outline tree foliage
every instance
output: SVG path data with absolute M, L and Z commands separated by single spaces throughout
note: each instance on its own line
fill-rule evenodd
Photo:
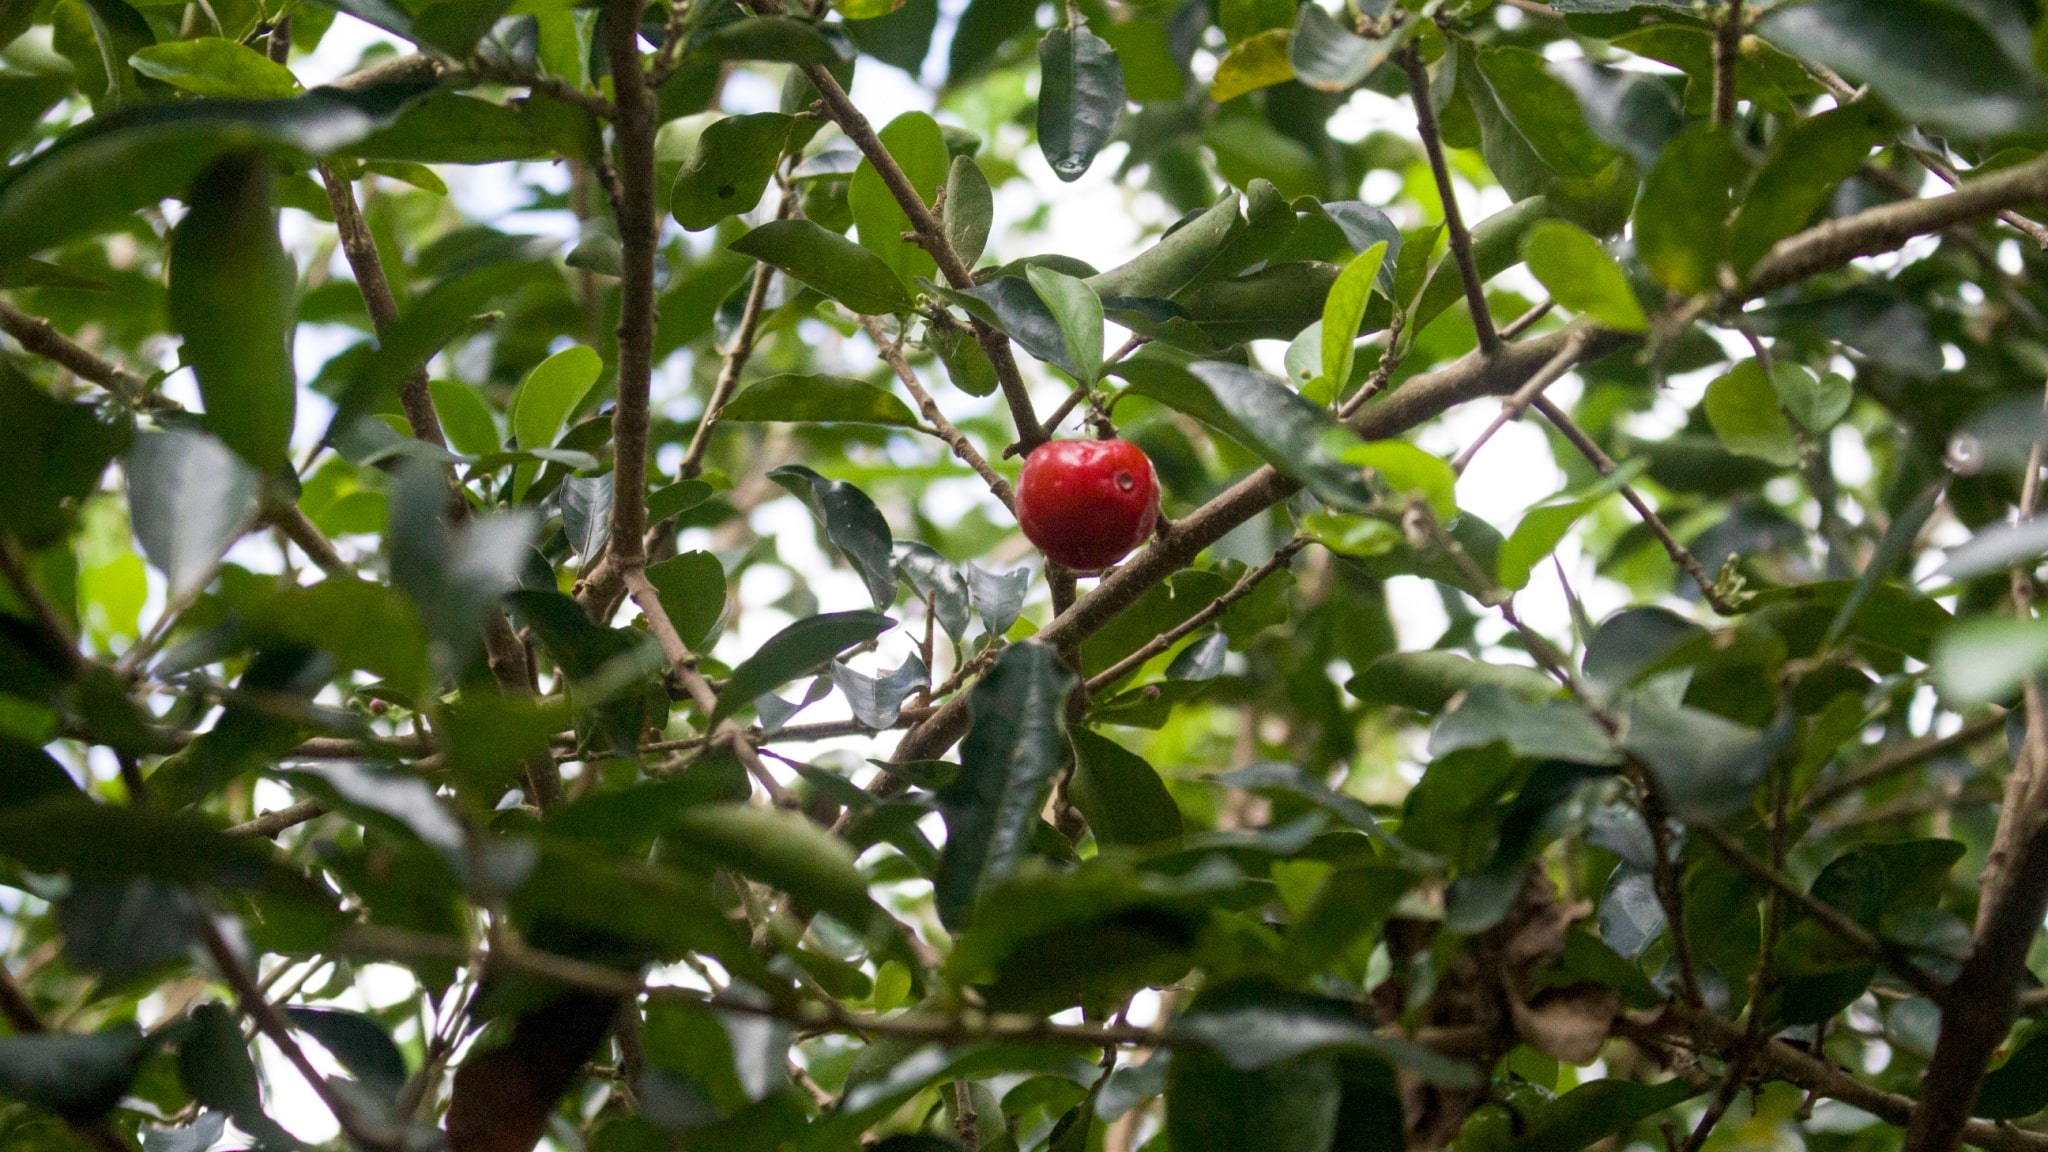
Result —
M 582 1149 L 1487 1152 L 1774 1141 L 1848 1152 L 2048 1149 L 2048 999 L 2030 962 L 2048 903 L 2048 624 L 2036 616 L 2048 337 L 2048 12 L 2033 0 L 1069 0 L 817 0 L 0 0 L 0 844 L 8 942 L 0 975 L 0 1146 L 27 1149 Z M 1164 492 L 1157 535 L 1110 571 L 1077 574 L 1037 557 L 1012 518 L 1018 458 L 1055 436 L 1120 434 L 1150 455 Z M 849 93 L 890 68 L 933 84 L 932 108 L 871 120 Z M 309 85 L 344 30 L 388 39 L 330 85 Z M 1102 244 L 1049 251 L 1053 217 L 1080 205 Z

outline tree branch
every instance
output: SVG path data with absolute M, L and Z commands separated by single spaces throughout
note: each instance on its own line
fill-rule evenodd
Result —
M 1836 800 L 1895 774 L 1969 747 L 2002 731 L 2005 724 L 2004 713 L 1991 712 L 1968 720 L 1955 732 L 1944 736 L 1928 736 L 1880 749 L 1858 768 L 1810 790 L 1800 806 L 1807 812 L 1816 812 Z
M 1472 238 L 1464 222 L 1445 157 L 1435 111 L 1430 101 L 1429 78 L 1418 47 L 1412 44 L 1395 54 L 1407 77 L 1418 130 L 1440 196 L 1448 240 L 1458 268 L 1482 354 L 1491 357 L 1502 345 L 1484 295 L 1484 286 L 1472 247 Z
M 1310 542 L 1307 538 L 1298 536 L 1282 544 L 1266 562 L 1246 572 L 1232 587 L 1187 620 L 1151 640 L 1134 652 L 1086 682 L 1086 690 L 1092 694 L 1100 691 L 1221 616 L 1236 602 L 1252 592 L 1266 579 L 1289 564 L 1294 556 Z
M 1737 102 L 1737 81 L 1743 25 L 1742 0 L 1727 0 L 1724 9 L 1716 23 L 1712 47 L 1713 79 L 1712 123 L 1716 128 L 1727 129 L 1733 125 Z
M 888 363 L 919 405 L 920 410 L 937 435 L 950 446 L 955 456 L 978 474 L 998 500 L 1014 512 L 1014 494 L 1008 481 L 993 469 L 987 460 L 946 416 L 918 378 L 903 355 L 900 342 L 888 339 L 878 319 L 864 315 L 859 322 L 876 347 L 879 355 Z
M 350 183 L 324 160 L 317 165 L 335 221 L 341 247 L 352 272 L 376 334 L 383 335 L 397 320 L 398 308 L 373 235 L 361 213 Z M 447 444 L 430 391 L 424 364 L 399 384 L 399 401 L 415 438 L 442 447 Z
M 104 359 L 59 332 L 49 321 L 22 311 L 0 298 L 0 330 L 11 336 L 28 352 L 51 361 L 80 378 L 100 386 L 131 404 L 140 404 L 146 393 L 145 382 L 118 365 Z
M 609 0 L 604 9 L 604 48 L 614 83 L 614 143 L 619 189 L 615 210 L 622 249 L 620 317 L 617 329 L 617 400 L 612 417 L 615 460 L 609 551 L 621 570 L 629 573 L 645 563 L 645 500 L 653 345 L 656 319 L 655 254 L 659 231 L 654 150 L 658 116 L 654 95 L 647 85 L 639 48 L 639 24 L 646 0 Z

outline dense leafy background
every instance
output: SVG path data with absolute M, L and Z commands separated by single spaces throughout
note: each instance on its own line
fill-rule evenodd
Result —
M 0 0 L 0 885 L 9 931 L 0 999 L 0 1147 L 198 1152 L 211 1148 L 722 1149 L 1182 1152 L 1799 1145 L 1820 1151 L 2048 1148 L 2048 997 L 2028 967 L 2048 890 L 2048 716 L 2029 682 L 2048 662 L 2035 596 L 2048 236 L 2048 16 L 2033 1 L 1223 0 L 853 0 L 785 11 L 772 0 L 335 0 Z M 1110 575 L 1047 570 L 1006 508 L 1021 446 L 1114 428 L 1155 460 L 1169 527 Z

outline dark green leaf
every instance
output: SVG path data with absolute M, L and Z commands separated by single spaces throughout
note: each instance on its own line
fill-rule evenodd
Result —
M 1998 1066 L 1985 1075 L 1972 1114 L 1994 1120 L 2016 1120 L 2031 1116 L 2048 1107 L 2048 1037 L 2037 1032 Z
M 912 301 L 891 268 L 871 251 L 808 220 L 771 221 L 730 243 L 729 250 L 770 264 L 861 314 L 886 314 L 911 310 Z
M 1860 101 L 1784 127 L 1774 142 L 1770 156 L 1741 200 L 1731 227 L 1729 254 L 1737 274 L 1745 275 L 1777 241 L 1808 225 L 1839 183 L 1855 173 L 1873 148 L 1884 140 L 1892 127 L 1880 108 Z
M 961 774 L 940 793 L 940 808 L 949 831 L 935 882 L 938 906 L 944 923 L 955 930 L 963 924 L 981 894 L 1013 873 L 1025 858 L 1047 789 L 1068 756 L 1063 724 L 1065 700 L 1077 681 L 1052 648 L 1029 641 L 1006 648 L 968 696 L 973 725 L 961 746 Z
M 405 1086 L 407 1075 L 405 1060 L 383 1025 L 368 1015 L 339 1009 L 294 1006 L 282 1009 L 294 1026 L 312 1036 L 360 1082 L 386 1099 L 394 1102 Z
M 828 913 L 860 932 L 876 911 L 850 847 L 798 813 L 746 804 L 694 805 L 682 811 L 671 825 L 664 842 L 686 860 L 696 860 L 707 868 L 727 867 L 788 893 L 808 908 Z
M 1517 756 L 1596 765 L 1619 764 L 1620 755 L 1608 733 L 1581 704 L 1558 698 L 1531 700 L 1497 684 L 1473 685 L 1457 707 L 1442 717 L 1432 731 L 1429 747 L 1431 756 L 1445 756 L 1462 749 L 1483 747 L 1494 742 L 1505 743 Z
M 71 132 L 27 162 L 0 174 L 0 266 L 108 227 L 133 211 L 182 194 L 221 156 L 251 149 L 327 152 L 359 140 L 421 89 L 409 85 L 341 92 L 328 88 L 285 101 L 199 101 L 149 104 L 98 118 Z
M 832 66 L 843 64 L 849 57 L 842 47 L 845 43 L 843 36 L 836 41 L 824 30 L 830 28 L 787 16 L 750 16 L 721 23 L 693 38 L 688 53 L 693 60 L 754 60 L 780 62 L 803 66 L 817 65 Z
M 1788 739 L 1790 733 L 1780 724 L 1760 733 L 1699 709 L 1658 703 L 1644 696 L 1631 700 L 1619 743 L 1648 766 L 1674 816 L 1689 822 L 1711 822 L 1724 819 L 1748 805 L 1750 795 Z
M 722 118 L 705 128 L 677 176 L 671 194 L 671 212 L 684 230 L 699 231 L 711 227 L 729 216 L 750 211 L 759 203 L 780 158 L 794 119 L 778 113 L 760 113 Z M 786 21 L 808 30 L 810 25 Z
M 1518 1152 L 1577 1152 L 1623 1131 L 1705 1091 L 1680 1077 L 1655 1086 L 1615 1079 L 1603 1079 L 1584 1084 L 1541 1107 L 1526 1132 L 1514 1145 Z
M 1103 354 L 1103 307 L 1095 292 L 1082 280 L 1045 267 L 1033 265 L 1026 269 L 1028 282 L 1054 319 L 1066 351 L 1066 361 L 1074 366 L 1076 379 L 1085 384 L 1092 384 L 1100 377 Z
M 276 99 L 293 97 L 300 87 L 290 70 L 254 50 L 236 42 L 218 37 L 200 38 L 153 45 L 135 52 L 128 61 L 139 73 L 198 96 L 221 98 Z
M 1808 0 L 1774 9 L 1759 22 L 1758 33 L 1785 51 L 1865 83 L 1903 116 L 1946 135 L 1978 139 L 2040 129 L 2048 120 L 2048 90 L 2028 61 L 2011 57 L 1992 33 L 1964 7 L 1931 0 Z
M 1325 410 L 1305 400 L 1276 378 L 1232 363 L 1203 360 L 1188 369 L 1208 387 L 1217 404 L 1235 420 L 1250 442 L 1245 445 L 1281 472 L 1305 484 L 1326 501 L 1354 508 L 1369 505 L 1374 500 L 1361 472 L 1332 458 L 1328 445 L 1332 439 L 1355 439 Z
M 1547 196 L 1553 211 L 1600 237 L 1612 232 L 1626 218 L 1637 180 L 1635 163 L 1598 138 L 1586 124 L 1569 89 L 1549 74 L 1543 56 L 1522 47 L 1467 49 L 1461 46 L 1458 70 L 1459 88 L 1469 97 L 1481 132 L 1481 149 L 1492 171 L 1512 198 L 1518 201 L 1538 195 Z
M 1331 92 L 1345 92 L 1361 83 L 1408 39 L 1409 30 L 1418 26 L 1412 20 L 1384 38 L 1361 37 L 1343 26 L 1318 4 L 1308 4 L 1300 7 L 1289 46 L 1289 58 L 1295 76 L 1311 87 Z
M 1335 265 L 1315 261 L 1282 262 L 1236 278 L 1202 283 L 1184 293 L 1179 300 L 1189 318 L 1221 346 L 1259 339 L 1289 340 L 1321 317 L 1328 293 L 1341 272 Z
M 90 404 L 58 402 L 10 364 L 0 363 L 0 424 L 17 432 L 7 483 L 0 483 L 0 522 L 27 546 L 38 548 L 60 538 L 71 509 L 98 486 L 105 467 L 131 444 L 132 424 L 102 421 Z M 241 468 L 240 462 L 215 443 L 209 449 Z M 175 451 L 165 463 L 175 463 Z
M 224 156 L 200 175 L 187 196 L 190 208 L 170 239 L 169 305 L 170 319 L 183 338 L 181 359 L 193 368 L 206 407 L 206 427 L 265 475 L 284 467 L 294 422 L 297 388 L 290 346 L 298 270 L 279 240 L 271 161 L 257 151 Z
M 965 566 L 966 577 L 974 607 L 982 622 L 987 636 L 996 637 L 1005 635 L 1019 616 L 1030 582 L 1030 570 L 1023 568 L 998 573 L 985 570 L 972 562 Z
M 1040 150 L 1057 177 L 1070 183 L 1083 175 L 1114 132 L 1126 99 L 1122 65 L 1114 49 L 1085 26 L 1052 28 L 1041 38 L 1038 48 L 1041 76 L 1037 115 L 1037 132 Z
M 918 420 L 906 404 L 891 393 L 866 382 L 841 376 L 785 373 L 758 380 L 735 395 L 722 411 L 723 420 L 747 422 L 859 423 L 910 428 L 919 428 Z
M 1234 239 L 1246 230 L 1239 212 L 1239 196 L 1229 190 L 1215 204 L 1191 220 L 1185 222 L 1127 263 L 1089 278 L 1086 283 L 1102 297 L 1171 298 L 1212 268 Z
M 756 653 L 737 667 L 722 689 L 714 720 L 733 714 L 762 694 L 819 667 L 847 649 L 871 639 L 893 626 L 895 622 L 877 612 L 858 611 L 822 614 L 797 621 L 767 640 Z
M 724 569 L 715 556 L 704 551 L 690 551 L 648 566 L 646 574 L 658 593 L 663 609 L 682 640 L 694 652 L 703 652 L 712 632 L 724 616 L 727 603 L 727 582 Z
M 893 539 L 886 521 L 867 494 L 847 482 L 829 480 L 803 465 L 786 465 L 768 472 L 768 477 L 802 500 L 825 528 L 828 538 L 863 577 L 877 609 L 887 609 L 894 602 L 896 582 L 892 556 Z
M 1085 378 L 1082 367 L 1077 363 L 1058 320 L 1039 294 L 1024 277 L 1000 276 L 969 289 L 957 290 L 940 288 L 935 290 L 979 319 L 1009 336 L 1035 357 L 1058 368 L 1077 380 Z
M 1743 171 L 1743 161 L 1726 132 L 1705 124 L 1694 124 L 1669 143 L 1650 172 L 1636 216 L 1636 240 L 1640 255 L 1658 281 L 1673 291 L 1690 296 L 1715 288 L 1719 269 L 1728 254 L 1729 191 Z
M 259 479 L 252 468 L 213 437 L 186 429 L 140 434 L 129 451 L 126 463 L 133 524 L 146 556 L 166 575 L 171 597 L 186 598 L 209 582 L 221 557 L 235 541 L 255 523 Z
M 940 625 L 956 644 L 963 639 L 969 622 L 971 595 L 966 579 L 960 571 L 935 550 L 923 543 L 904 541 L 895 545 L 895 564 L 899 577 L 910 584 L 920 600 L 927 600 Z
M 1557 683 L 1533 669 L 1519 666 L 1486 664 L 1444 650 L 1391 653 L 1372 662 L 1346 683 L 1346 690 L 1368 703 L 1393 704 L 1425 712 L 1439 712 L 1455 694 L 1484 685 L 1497 685 L 1534 700 L 1556 694 Z
M 178 1052 L 178 1072 L 186 1088 L 201 1105 L 227 1113 L 243 1131 L 250 1133 L 265 1145 L 293 1149 L 298 1144 L 264 1112 L 256 1070 L 233 1013 L 223 1004 L 209 1001 L 193 1010 Z
M 11 1098 L 45 1107 L 67 1119 L 90 1120 L 104 1116 L 122 1099 L 155 1043 L 129 1022 L 92 1034 L 19 1035 L 0 1038 L 0 1091 Z
M 1086 819 L 1098 842 L 1105 845 L 1146 845 L 1179 838 L 1182 828 L 1181 812 L 1153 767 L 1140 757 L 1108 739 L 1084 728 L 1073 728 L 1068 733 L 1076 754 L 1076 766 L 1069 784 L 1069 799 Z
M 901 705 L 914 691 L 930 684 L 929 671 L 916 655 L 912 654 L 894 671 L 873 678 L 854 671 L 842 663 L 833 663 L 830 678 L 846 698 L 850 709 L 861 723 L 876 730 L 888 729 L 896 723 Z

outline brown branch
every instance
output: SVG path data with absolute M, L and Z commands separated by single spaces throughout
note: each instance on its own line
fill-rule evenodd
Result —
M 1448 240 L 1460 274 L 1482 355 L 1492 356 L 1502 344 L 1484 296 L 1484 286 L 1472 247 L 1472 238 L 1463 219 L 1445 157 L 1435 113 L 1430 100 L 1429 79 L 1419 48 L 1412 44 L 1396 54 L 1406 74 L 1419 132 L 1440 196 Z
M 1294 556 L 1310 542 L 1306 537 L 1295 537 L 1281 545 L 1265 563 L 1246 572 L 1230 589 L 1181 624 L 1154 638 L 1134 652 L 1086 682 L 1086 691 L 1092 694 L 1100 691 L 1166 650 L 1183 638 L 1208 625 L 1274 573 L 1288 566 Z
M 331 577 L 353 576 L 353 569 L 340 555 L 333 545 L 296 504 L 280 504 L 266 511 L 266 519 L 288 539 L 299 547 L 315 564 Z
M 342 250 L 353 274 L 375 332 L 381 336 L 396 322 L 399 310 L 372 233 L 362 215 L 351 186 L 332 166 L 323 161 L 317 165 L 334 218 Z M 399 383 L 399 401 L 415 438 L 444 448 L 447 442 L 431 397 L 425 365 L 421 366 Z
M 918 404 L 920 410 L 938 437 L 950 446 L 955 456 L 976 472 L 999 500 L 1014 512 L 1015 498 L 1009 482 L 998 473 L 960 430 L 945 415 L 929 392 L 925 389 L 903 355 L 900 342 L 888 339 L 878 319 L 870 316 L 862 316 L 859 323 L 875 345 L 879 354 L 891 367 Z
M 1573 334 L 1557 352 L 1554 357 L 1504 400 L 1500 412 L 1451 462 L 1452 471 L 1462 474 L 1479 451 L 1501 428 L 1520 419 L 1528 407 L 1542 398 L 1543 391 L 1553 384 L 1577 363 L 1583 336 L 1575 329 Z
M 1856 950 L 1885 965 L 1922 995 L 1940 1005 L 1947 999 L 1948 988 L 1926 972 L 1899 946 L 1874 934 L 1839 909 L 1811 894 L 1783 871 L 1753 856 L 1736 837 L 1715 825 L 1703 823 L 1691 826 L 1691 832 L 1710 842 L 1731 864 L 1789 900 L 1833 935 Z
M 1713 78 L 1712 123 L 1716 128 L 1727 129 L 1733 125 L 1737 104 L 1737 82 L 1743 27 L 1742 0 L 1727 0 L 1723 12 L 1716 23 L 1712 47 Z
M 1930 761 L 1967 748 L 2002 731 L 2005 724 L 2004 713 L 1990 712 L 1966 721 L 1956 732 L 1943 736 L 1927 736 L 1881 749 L 1853 771 L 1813 788 L 1804 799 L 1801 807 L 1808 812 L 1817 811 L 1841 797 Z
M 630 572 L 645 563 L 645 503 L 653 345 L 656 324 L 655 259 L 659 230 L 654 150 L 658 116 L 654 94 L 647 85 L 638 44 L 640 19 L 646 0 L 609 0 L 604 10 L 604 48 L 615 88 L 614 151 L 620 192 L 614 206 L 623 251 L 617 343 L 617 399 L 613 415 L 615 463 L 609 551 L 621 571 Z
M 280 809 L 265 813 L 245 822 L 231 826 L 224 830 L 227 835 L 273 838 L 288 829 L 313 820 L 327 813 L 328 809 L 318 801 L 308 800 Z
M 775 271 L 772 265 L 762 263 L 756 267 L 733 343 L 726 352 L 705 409 L 677 471 L 677 479 L 692 479 L 700 474 L 711 431 L 715 428 L 754 350 L 760 321 L 764 313 L 767 294 Z M 786 219 L 794 213 L 796 201 L 793 189 L 784 189 L 776 219 Z
M 356 90 L 389 83 L 438 81 L 446 75 L 450 68 L 437 59 L 422 52 L 385 59 L 335 80 L 329 87 L 345 90 Z
M 1700 591 L 1703 599 L 1721 615 L 1733 617 L 1740 609 L 1720 593 L 1716 582 L 1693 553 L 1676 539 L 1669 528 L 1634 486 L 1623 484 L 1620 492 L 1670 557 L 1693 581 Z M 1557 405 L 1545 396 L 1534 399 L 1534 407 L 1605 476 L 1613 474 L 1619 465 Z
M 533 92 L 579 108 L 599 119 L 608 120 L 614 117 L 616 110 L 611 101 L 596 93 L 584 91 L 558 78 L 543 76 L 493 64 L 478 57 L 471 60 L 468 66 L 470 73 L 478 79 L 514 87 L 524 87 Z
M 974 286 L 972 272 L 951 244 L 942 224 L 835 77 L 822 65 L 809 65 L 803 71 L 820 95 L 826 113 L 867 159 L 907 215 L 919 245 L 932 255 L 945 282 L 959 290 Z M 1017 430 L 1018 442 L 1026 453 L 1048 438 L 1037 417 L 1006 337 L 977 319 L 969 318 L 975 337 L 993 365 Z M 782 0 L 747 0 L 747 6 L 761 15 L 784 15 Z
M 25 351 L 51 361 L 80 378 L 100 386 L 131 403 L 140 403 L 146 394 L 145 382 L 122 367 L 99 356 L 62 334 L 47 320 L 24 312 L 4 300 L 0 300 L 0 329 L 15 339 Z

